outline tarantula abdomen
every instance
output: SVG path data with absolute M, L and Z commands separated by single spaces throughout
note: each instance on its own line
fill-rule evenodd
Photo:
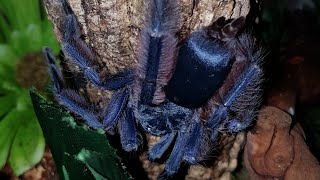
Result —
M 221 86 L 229 73 L 231 69 L 235 54 L 234 53 L 234 49 L 230 48 L 228 42 L 231 41 L 235 38 L 237 33 L 244 23 L 244 16 L 227 23 L 224 17 L 221 17 L 210 26 L 209 27 L 205 27 L 191 34 L 181 46 L 179 50 L 178 58 L 175 71 L 173 76 L 166 88 L 166 94 L 169 100 L 181 106 L 194 108 L 195 107 L 199 107 L 205 104 L 207 100 L 211 97 L 213 92 L 217 91 Z

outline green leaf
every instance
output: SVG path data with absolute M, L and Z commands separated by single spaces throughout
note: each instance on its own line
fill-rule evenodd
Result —
M 87 175 L 88 171 L 90 178 L 94 179 L 99 176 L 108 178 L 109 179 L 131 179 L 130 175 L 125 170 L 120 159 L 116 154 L 114 150 L 110 145 L 103 131 L 95 131 L 90 129 L 86 126 L 81 126 L 77 125 L 73 118 L 64 110 L 47 101 L 33 91 L 30 91 L 31 96 L 35 111 L 47 142 L 53 155 L 56 165 L 57 170 L 61 178 L 66 179 L 75 179 L 72 177 L 78 177 L 80 173 Z
M 20 175 L 30 168 L 38 163 L 41 159 L 43 155 L 45 146 L 45 141 L 40 127 L 38 123 L 33 114 L 29 115 L 26 113 L 24 117 L 23 123 L 20 124 L 20 127 L 15 137 L 14 141 L 12 145 L 10 154 L 9 159 L 9 163 L 15 175 L 18 176 Z
M 1 66 L 6 65 L 10 67 L 11 67 L 10 70 L 13 74 L 13 67 L 16 63 L 18 59 L 18 58 L 15 54 L 11 47 L 12 46 L 10 46 L 6 44 L 0 44 L 0 64 Z
M 0 165 L 0 169 L 4 166 L 7 160 L 11 147 L 12 143 L 17 131 L 18 131 L 21 118 L 24 116 L 22 113 L 15 109 L 14 109 L 8 113 L 0 122 Z
M 42 47 L 43 45 L 41 41 L 43 36 L 41 31 L 41 27 L 40 24 L 29 24 L 27 28 L 26 27 L 24 35 L 26 38 L 26 42 L 23 43 L 27 44 L 26 48 L 27 47 L 26 51 L 31 52 L 35 51 L 39 51 Z
M 75 155 L 71 155 L 66 153 L 63 156 L 63 158 L 65 163 L 63 166 L 65 169 L 63 173 L 63 177 L 65 180 L 67 179 L 71 179 L 71 180 L 75 179 L 80 180 L 95 180 L 95 178 L 88 169 L 82 162 L 77 159 Z M 74 173 L 74 172 L 78 172 L 79 173 Z
M 84 149 L 82 149 L 78 155 L 76 157 L 79 161 L 83 162 L 90 171 L 95 178 L 96 179 L 102 180 L 105 179 L 123 179 L 118 177 L 119 176 L 115 170 L 115 172 L 111 172 L 116 169 L 108 168 L 110 170 L 106 171 L 105 168 L 107 168 L 109 166 L 109 162 L 111 162 L 113 161 L 113 157 L 109 156 L 96 152 Z
M 8 40 L 6 39 L 10 36 L 11 30 L 11 29 L 8 23 L 4 17 L 2 16 L 0 16 L 0 27 L 1 31 L 0 32 L 1 38 L 0 42 L 3 42 Z M 1 8 L 0 10 L 1 12 Z
M 42 40 L 42 46 L 47 46 L 51 48 L 54 54 L 58 54 L 60 50 L 61 49 L 59 44 L 53 32 L 53 24 L 49 21 L 47 20 L 42 22 Z
M 12 109 L 15 105 L 15 101 L 16 99 L 15 94 L 10 94 L 2 96 L 0 98 L 0 123 L 1 121 L 1 117 L 2 117 Z
M 0 97 L 0 113 L 2 120 L 0 118 L 0 169 L 8 160 L 15 175 L 18 176 L 20 175 L 40 161 L 43 155 L 45 144 L 41 129 L 34 113 L 31 106 L 30 98 L 26 91 L 20 91 L 20 94 L 10 93 L 5 96 Z

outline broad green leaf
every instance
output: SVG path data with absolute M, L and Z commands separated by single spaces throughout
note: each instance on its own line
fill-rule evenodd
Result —
M 19 128 L 21 118 L 23 118 L 24 114 L 15 109 L 13 109 L 5 116 L 3 120 L 0 121 L 0 165 L 0 169 L 4 166 L 7 160 L 10 150 L 12 143 L 17 131 Z
M 3 87 L 4 88 L 6 84 L 13 86 L 17 86 L 15 79 L 15 75 L 12 67 L 9 66 L 4 64 L 2 66 L 0 62 L 0 87 Z
M 30 102 L 30 98 L 26 92 L 21 90 L 19 94 L 11 93 L 5 96 L 0 97 L 0 113 L 2 113 L 0 123 L 0 169 L 6 162 L 8 159 L 14 173 L 17 177 L 40 161 L 43 155 L 44 149 L 45 144 L 41 129 L 39 125 L 35 115 L 32 109 Z
M 13 108 L 15 105 L 15 101 L 16 99 L 15 94 L 11 93 L 3 96 L 0 96 L 0 117 L 1 118 Z M 0 121 L 1 123 L 1 119 L 0 119 Z
M 118 175 L 116 171 L 112 171 L 115 169 L 110 169 L 107 171 L 104 169 L 109 166 L 109 162 L 111 162 L 113 161 L 113 157 L 109 156 L 93 151 L 82 149 L 78 155 L 76 156 L 79 161 L 83 162 L 90 171 L 95 178 L 96 179 L 102 180 L 109 179 L 122 179 L 125 177 L 119 177 L 119 173 Z
M 22 0 L 1 0 L 0 3 L 0 10 L 5 14 L 7 19 L 11 23 L 14 28 L 20 30 L 25 28 L 28 24 L 33 23 L 39 23 L 40 19 L 40 13 L 39 4 L 38 0 L 26 0 L 20 1 Z
M 19 92 L 20 90 L 20 89 L 14 81 L 4 81 L 6 80 L 2 77 L 0 77 L 0 81 L 3 81 L 0 84 L 0 92 L 1 94 L 6 93 L 15 92 Z
M 26 42 L 24 42 L 28 45 L 25 47 L 27 47 L 26 51 L 31 52 L 36 51 L 40 51 L 38 50 L 42 49 L 43 44 L 42 43 L 42 35 L 41 28 L 40 24 L 29 24 L 24 34 L 26 38 Z
M 1 14 L 0 21 L 0 119 L 0 147 L 0 169 L 8 160 L 16 176 L 19 175 L 32 166 L 39 162 L 43 154 L 44 146 L 44 140 L 41 129 L 35 115 L 32 110 L 32 103 L 28 92 L 17 84 L 15 78 L 15 66 L 19 59 L 27 53 L 41 51 L 42 46 L 47 45 L 54 45 L 57 53 L 59 47 L 53 33 L 53 29 L 45 15 L 43 7 L 40 7 L 41 3 L 37 0 L 0 0 L 0 10 Z
M 18 176 L 20 175 L 32 167 L 40 161 L 44 153 L 45 143 L 40 126 L 39 126 L 38 122 L 33 114 L 29 115 L 25 114 L 23 121 L 20 125 L 20 127 L 15 137 L 12 145 L 10 154 L 9 159 L 9 163 L 15 175 Z
M 12 68 L 10 70 L 13 74 L 13 68 L 16 63 L 18 59 L 18 58 L 15 54 L 13 50 L 10 45 L 4 44 L 0 44 L 0 67 L 4 65 L 6 65 Z
M 38 95 L 34 91 L 30 91 L 31 96 L 35 111 L 47 142 L 53 155 L 56 165 L 57 170 L 61 178 L 66 177 L 66 171 L 69 178 L 72 179 L 80 173 L 86 174 L 87 172 L 91 172 L 90 177 L 94 178 L 93 172 L 88 168 L 91 168 L 104 177 L 116 177 L 116 179 L 129 179 L 130 175 L 125 171 L 120 159 L 116 154 L 114 150 L 110 145 L 103 131 L 95 131 L 90 129 L 86 126 L 79 126 L 67 112 L 56 106 L 51 102 L 46 101 L 45 99 Z M 74 156 L 78 158 L 74 166 L 69 164 Z M 83 149 L 90 154 L 82 154 Z M 78 167 L 80 162 L 82 168 Z M 95 157 L 100 156 L 102 157 Z
M 49 21 L 47 20 L 42 22 L 42 28 L 41 26 L 42 32 L 42 46 L 47 46 L 51 48 L 54 54 L 58 54 L 61 48 L 57 41 L 56 37 L 54 36 L 53 29 L 53 24 Z
M 18 57 L 22 57 L 26 51 L 24 50 L 27 48 L 27 44 L 24 43 L 27 43 L 24 35 L 21 31 L 15 30 L 13 31 L 12 32 L 8 43 L 10 44 L 14 51 L 17 55 Z
M 1 29 L 0 33 L 1 37 L 0 42 L 4 42 L 8 40 L 6 39 L 10 36 L 11 30 L 11 29 L 8 23 L 4 17 L 2 16 L 0 16 L 0 29 Z
M 69 178 L 71 180 L 75 179 L 80 180 L 95 180 L 95 178 L 90 171 L 84 164 L 84 163 L 78 160 L 75 155 L 72 155 L 65 153 L 63 157 L 65 162 L 63 166 L 65 167 L 65 171 L 63 175 L 63 177 L 68 177 L 65 179 Z M 79 173 L 74 173 L 74 172 L 78 172 Z

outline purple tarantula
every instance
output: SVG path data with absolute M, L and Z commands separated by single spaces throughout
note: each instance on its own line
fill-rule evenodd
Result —
M 255 113 L 260 104 L 262 93 L 263 72 L 261 68 L 262 50 L 254 48 L 254 42 L 248 33 L 238 33 L 245 22 L 244 17 L 233 20 L 226 20 L 222 17 L 207 27 L 201 28 L 193 33 L 179 46 L 176 34 L 178 30 L 178 6 L 176 0 L 152 0 L 150 11 L 146 17 L 147 21 L 140 32 L 140 47 L 137 55 L 138 63 L 131 69 L 125 70 L 106 79 L 101 74 L 96 67 L 95 55 L 81 38 L 80 29 L 76 17 L 65 0 L 63 0 L 66 15 L 62 43 L 63 51 L 67 58 L 78 65 L 89 82 L 101 89 L 114 91 L 108 107 L 104 111 L 96 113 L 84 98 L 74 91 L 67 87 L 50 49 L 44 47 L 44 53 L 50 65 L 50 73 L 53 80 L 53 91 L 60 103 L 80 117 L 86 124 L 94 129 L 103 129 L 110 134 L 119 133 L 122 147 L 127 152 L 136 151 L 140 146 L 139 131 L 161 137 L 160 141 L 149 149 L 149 158 L 153 160 L 161 158 L 173 142 L 173 148 L 166 162 L 165 173 L 170 176 L 176 173 L 181 163 L 195 164 L 205 159 L 213 148 L 219 132 L 237 132 L 243 130 L 249 126 L 255 117 Z

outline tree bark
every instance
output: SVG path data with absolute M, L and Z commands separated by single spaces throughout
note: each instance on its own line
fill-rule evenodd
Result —
M 97 60 L 102 66 L 107 68 L 110 73 L 114 73 L 123 68 L 132 66 L 136 61 L 135 52 L 137 48 L 138 38 L 138 30 L 143 26 L 144 14 L 147 10 L 146 1 L 140 0 L 133 0 L 129 1 L 125 0 L 69 0 L 69 4 L 77 17 L 81 27 L 84 38 L 98 56 Z M 180 10 L 179 39 L 181 40 L 197 28 L 208 25 L 217 18 L 223 16 L 227 18 L 236 18 L 241 16 L 245 16 L 249 13 L 250 5 L 249 0 L 239 1 L 241 0 L 225 0 L 221 1 L 205 0 L 180 0 Z M 55 28 L 55 32 L 59 41 L 61 42 L 61 33 L 57 30 L 63 28 L 64 20 L 64 15 L 61 2 L 56 0 L 44 0 L 50 20 L 54 23 Z M 193 1 L 195 5 L 194 9 L 192 14 Z

